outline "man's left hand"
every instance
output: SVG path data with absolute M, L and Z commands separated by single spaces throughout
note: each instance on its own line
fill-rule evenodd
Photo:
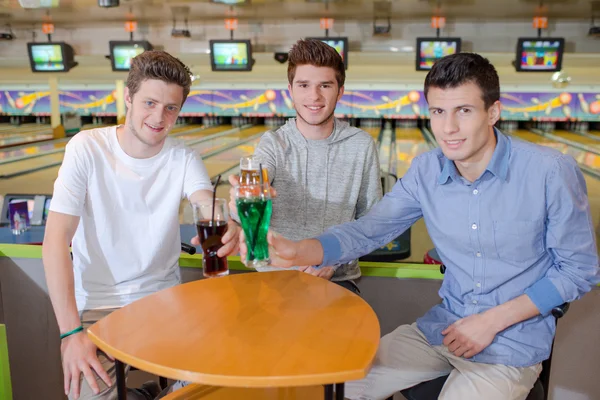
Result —
M 327 266 L 320 268 L 314 268 L 311 266 L 304 268 L 303 271 L 310 274 L 314 276 L 320 277 L 325 279 L 330 280 L 334 274 L 335 270 L 333 267 Z
M 441 333 L 445 336 L 443 343 L 451 353 L 459 357 L 470 358 L 474 356 L 490 345 L 498 332 L 495 327 L 484 314 L 475 314 L 456 321 Z
M 235 221 L 230 220 L 228 223 L 228 228 L 225 234 L 222 238 L 223 246 L 219 249 L 217 253 L 218 257 L 225 257 L 233 255 L 239 253 L 239 239 L 241 228 Z M 200 241 L 198 236 L 191 239 L 191 244 L 195 246 L 200 246 Z

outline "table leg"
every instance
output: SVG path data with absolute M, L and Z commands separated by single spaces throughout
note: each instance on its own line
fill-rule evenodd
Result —
M 337 383 L 335 386 L 335 400 L 344 400 L 344 390 L 345 388 L 344 383 Z
M 115 369 L 117 389 L 117 396 L 118 400 L 127 400 L 127 391 L 125 379 L 125 367 L 123 363 L 118 360 L 115 360 Z
M 333 397 L 333 385 L 329 384 L 331 385 L 324 385 L 324 400 L 334 400 Z

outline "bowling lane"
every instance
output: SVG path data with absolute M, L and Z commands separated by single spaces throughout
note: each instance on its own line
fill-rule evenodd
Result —
M 268 131 L 264 126 L 260 125 L 245 129 L 238 132 L 208 140 L 197 144 L 191 145 L 191 147 L 202 155 L 230 145 L 237 142 L 247 139 L 252 136 Z
M 360 129 L 370 134 L 377 143 L 377 140 L 381 131 L 381 127 L 360 127 Z
M 3 151 L 0 151 L 0 160 L 8 160 L 17 159 L 37 154 L 41 154 L 59 149 L 63 149 L 67 144 L 70 138 L 64 138 L 46 142 L 38 143 L 30 145 L 26 145 L 20 146 L 10 147 Z
M 38 133 L 46 131 L 51 130 L 51 125 L 47 124 L 29 123 L 31 124 L 13 125 L 8 124 L 0 128 L 0 137 L 4 138 L 4 137 L 34 133 Z
M 49 154 L 34 158 L 31 158 L 13 162 L 9 164 L 0 165 L 0 176 L 14 173 L 59 162 L 61 162 L 64 156 L 64 152 Z M 188 126 L 189 127 L 180 127 L 178 131 L 190 130 L 193 128 Z M 54 143 L 55 146 L 66 146 L 66 142 L 62 142 L 60 143 Z M 223 128 L 215 127 L 213 133 L 217 132 Z
M 0 179 L 0 193 L 23 193 L 27 194 L 32 193 L 52 193 L 54 181 L 58 173 L 59 165 L 46 168 L 34 172 L 8 179 Z M 63 152 L 26 160 L 18 161 L 10 164 L 0 165 L 0 175 L 23 171 L 40 166 L 61 162 L 64 155 Z M 210 128 L 214 133 L 232 128 L 228 126 Z M 186 127 L 181 127 L 181 129 L 190 129 L 190 125 Z
M 4 139 L 0 139 L 0 147 L 5 147 L 14 146 L 45 140 L 50 140 L 54 136 L 50 133 L 46 134 L 32 134 L 17 136 L 12 137 Z
M 70 139 L 70 137 L 57 139 L 35 144 L 10 147 L 3 151 L 0 151 L 0 160 L 16 159 L 20 158 L 52 151 L 59 149 L 63 149 L 67 144 Z M 177 133 L 201 127 L 201 125 L 195 126 L 185 126 L 174 128 L 171 134 Z M 88 130 L 104 126 L 102 125 L 86 125 L 80 130 Z
M 179 139 L 186 141 L 186 142 L 198 139 L 217 133 L 227 130 L 233 129 L 233 126 L 229 125 L 218 125 L 216 126 L 208 127 L 204 129 L 194 132 L 186 133 L 186 129 L 176 133 L 178 134 L 174 138 Z M 197 126 L 192 126 L 187 130 L 192 131 L 199 128 L 203 127 L 199 125 Z
M 588 131 L 586 133 L 595 137 L 597 142 L 600 142 L 600 131 Z
M 547 145 L 551 145 L 551 147 L 555 147 L 555 145 L 560 145 L 566 147 L 566 145 L 555 142 L 549 139 L 537 134 L 531 132 L 527 130 L 523 130 L 519 129 L 509 133 L 509 135 L 517 137 L 523 140 L 538 144 Z
M 6 146 L 10 146 L 12 147 L 21 145 L 25 145 L 29 143 L 38 141 L 43 140 L 52 140 L 53 136 L 52 131 L 48 126 L 45 128 L 38 131 L 40 132 L 35 131 L 18 134 L 10 138 L 2 140 L 4 136 L 0 134 L 0 147 Z M 81 131 L 94 128 L 101 127 L 106 125 L 86 125 L 81 128 Z M 177 130 L 186 129 L 190 126 L 181 126 L 174 128 L 171 132 L 171 134 L 177 133 L 179 131 Z
M 600 141 L 595 139 L 583 136 L 576 133 L 571 132 L 562 130 L 556 130 L 551 133 L 562 138 L 578 143 L 599 148 L 600 148 Z
M 64 154 L 65 153 L 62 152 L 58 153 L 50 154 L 34 158 L 21 160 L 6 164 L 0 165 L 0 177 L 11 174 L 27 170 L 34 168 L 40 167 L 54 163 L 61 163 L 63 159 Z

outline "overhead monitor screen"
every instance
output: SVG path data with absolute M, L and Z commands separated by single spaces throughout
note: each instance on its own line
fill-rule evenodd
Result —
M 62 46 L 59 44 L 34 44 L 30 46 L 30 54 L 33 71 L 40 72 L 63 71 L 66 69 L 63 57 Z
M 250 40 L 210 40 L 211 52 L 211 62 L 213 71 L 251 71 L 252 67 L 252 54 Z
M 460 52 L 461 44 L 461 38 L 417 38 L 417 43 L 416 52 L 417 56 L 416 61 L 416 70 L 430 70 L 436 61 L 446 56 Z
M 564 51 L 564 38 L 520 38 L 518 42 L 517 51 L 517 71 L 529 72 L 553 72 L 561 70 L 563 50 Z

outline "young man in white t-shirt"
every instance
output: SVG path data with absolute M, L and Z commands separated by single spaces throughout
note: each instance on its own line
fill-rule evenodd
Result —
M 178 284 L 180 280 L 178 263 L 181 245 L 179 225 L 179 205 L 185 196 L 192 202 L 212 197 L 213 188 L 200 156 L 178 140 L 168 137 L 189 92 L 191 83 L 190 71 L 182 62 L 165 52 L 149 51 L 136 57 L 132 62 L 125 91 L 127 109 L 125 125 L 95 129 L 78 133 L 68 144 L 55 186 L 43 244 L 43 259 L 49 292 L 60 330 L 65 393 L 71 398 L 115 399 L 114 363 L 98 350 L 85 333 L 85 328 L 113 311 L 147 295 Z M 240 228 L 231 222 L 218 255 L 225 256 L 236 252 Z M 151 397 L 146 389 L 129 391 L 128 399 L 145 399 Z M 73 262 L 68 251 L 72 241 Z

